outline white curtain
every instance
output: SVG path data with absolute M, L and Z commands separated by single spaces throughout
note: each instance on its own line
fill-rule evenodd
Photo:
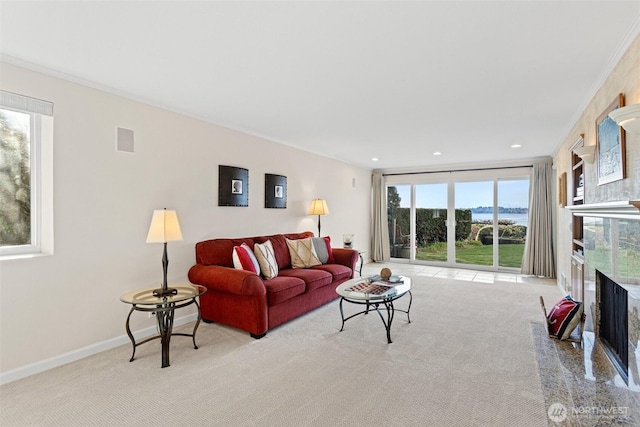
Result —
M 375 261 L 388 261 L 390 258 L 390 252 L 386 198 L 386 194 L 383 177 L 381 172 L 374 172 L 372 176 L 373 223 L 372 238 L 372 259 Z
M 530 186 L 527 236 L 522 267 L 523 274 L 552 278 L 556 277 L 555 257 L 553 245 L 552 210 L 553 206 L 552 193 L 552 162 L 550 160 L 534 164 Z

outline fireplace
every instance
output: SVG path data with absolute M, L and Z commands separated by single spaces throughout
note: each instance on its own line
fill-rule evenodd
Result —
M 628 294 L 627 290 L 620 286 L 614 281 L 601 272 L 596 269 L 596 285 L 599 291 L 599 311 L 600 315 L 599 326 L 599 336 L 602 342 L 605 352 L 623 379 L 628 385 L 628 367 L 629 363 L 628 352 L 629 348 L 628 325 Z
M 586 317 L 585 331 L 593 333 L 604 350 L 622 380 L 631 388 L 635 390 L 640 389 L 640 360 L 637 356 L 640 352 L 640 200 L 568 206 L 574 216 L 582 217 L 582 240 L 579 245 L 585 248 L 583 253 L 574 253 L 574 257 L 581 257 L 583 264 L 583 298 Z

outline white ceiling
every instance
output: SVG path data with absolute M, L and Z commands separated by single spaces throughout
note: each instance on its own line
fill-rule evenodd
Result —
M 119 2 L 77 1 L 20 2 L 0 1 L 0 50 L 2 60 L 67 78 L 242 131 L 368 168 L 406 168 L 516 160 L 552 155 L 621 54 L 640 30 L 640 0 L 628 1 L 340 1 L 232 1 L 123 1 Z

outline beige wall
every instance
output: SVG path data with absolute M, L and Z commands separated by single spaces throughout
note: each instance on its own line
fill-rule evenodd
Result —
M 331 236 L 334 246 L 341 246 L 342 233 L 355 233 L 355 247 L 366 249 L 370 240 L 370 171 L 110 94 L 96 89 L 6 64 L 0 64 L 1 87 L 5 90 L 54 102 L 54 213 L 55 251 L 53 255 L 0 261 L 0 371 L 7 379 L 17 371 L 36 369 L 120 343 L 126 343 L 124 324 L 129 307 L 119 301 L 119 296 L 128 290 L 158 285 L 162 278 L 162 246 L 144 243 L 153 209 L 177 209 L 185 241 L 169 243 L 169 282 L 185 281 L 188 269 L 194 262 L 194 243 L 216 237 L 237 237 L 309 230 L 317 232 L 317 218 L 305 214 L 312 198 L 326 198 L 332 214 L 323 218 L 322 234 Z M 218 168 L 220 164 L 249 168 L 249 207 L 217 207 Z M 288 176 L 288 209 L 264 209 L 264 176 L 265 172 Z M 132 129 L 135 133 L 135 154 L 115 151 L 116 126 Z M 152 321 L 141 313 L 133 322 L 132 329 L 142 329 L 152 326 Z
M 595 121 L 620 93 L 625 94 L 625 105 L 640 104 L 640 35 L 632 43 L 590 102 L 555 155 L 554 162 L 558 176 L 566 172 L 570 183 L 571 167 L 570 148 L 580 134 L 584 134 L 584 145 L 596 145 Z M 597 185 L 596 164 L 586 164 L 584 173 L 585 185 L 585 203 L 590 204 L 626 200 L 640 200 L 640 135 L 626 133 L 626 179 L 599 186 Z M 558 225 L 557 243 L 558 255 L 558 274 L 560 286 L 563 274 L 570 281 L 571 233 L 571 216 L 569 210 L 558 207 L 557 211 Z M 571 194 L 570 188 L 567 193 L 569 199 Z

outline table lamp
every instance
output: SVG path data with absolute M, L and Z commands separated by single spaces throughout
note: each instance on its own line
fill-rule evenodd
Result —
M 313 199 L 308 214 L 311 215 L 318 215 L 318 237 L 321 237 L 320 230 L 321 232 L 321 226 L 320 215 L 329 215 L 329 210 L 326 201 L 323 199 Z
M 176 212 L 175 210 L 167 210 L 166 208 L 161 210 L 154 210 L 146 242 L 149 243 L 164 243 L 164 249 L 162 261 L 163 269 L 163 279 L 162 288 L 153 291 L 154 296 L 161 297 L 177 294 L 177 290 L 172 288 L 168 288 L 167 283 L 168 255 L 167 257 L 167 242 L 172 241 L 179 241 L 183 240 L 181 231 Z

